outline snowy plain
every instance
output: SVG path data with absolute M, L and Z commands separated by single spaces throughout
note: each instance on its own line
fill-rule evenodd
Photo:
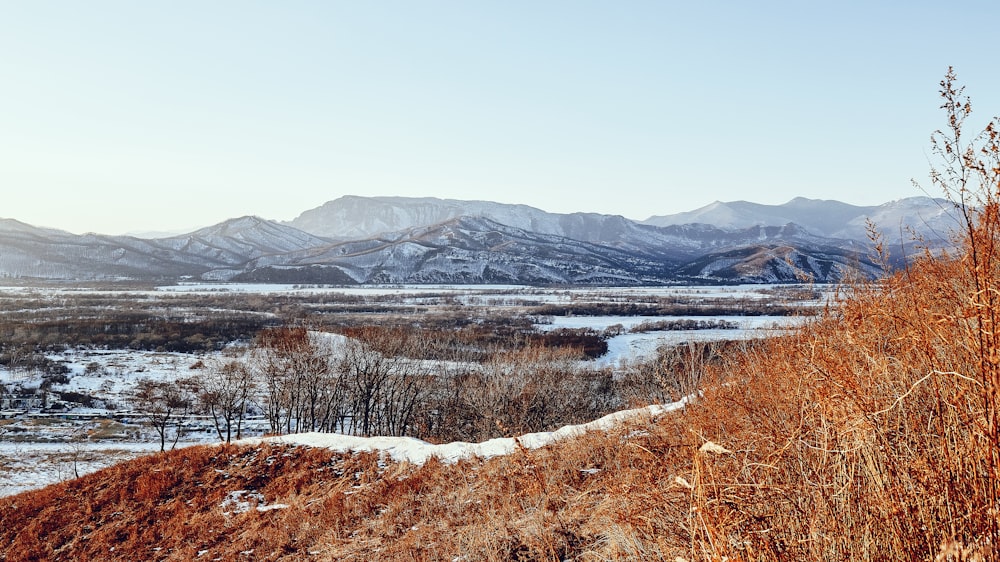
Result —
M 159 451 L 159 444 L 150 442 L 81 442 L 73 443 L 11 442 L 0 441 L 0 497 L 12 495 L 85 475 L 127 460 Z M 178 447 L 188 446 L 195 443 L 179 443 Z

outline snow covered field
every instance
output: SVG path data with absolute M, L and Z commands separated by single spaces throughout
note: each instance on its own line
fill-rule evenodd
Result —
M 205 361 L 210 354 L 194 354 L 133 350 L 112 350 L 72 348 L 61 352 L 45 354 L 49 358 L 69 368 L 68 383 L 51 385 L 51 390 L 83 393 L 98 398 L 97 409 L 128 409 L 127 397 L 140 380 L 172 381 L 192 374 L 191 367 L 199 361 Z M 37 388 L 42 382 L 42 375 L 38 373 L 11 372 L 0 366 L 0 383 L 15 384 L 25 388 Z
M 120 462 L 158 451 L 159 443 L 143 442 L 81 443 L 14 443 L 0 441 L 0 497 L 39 488 L 94 472 Z M 182 443 L 177 446 L 186 446 L 191 443 Z

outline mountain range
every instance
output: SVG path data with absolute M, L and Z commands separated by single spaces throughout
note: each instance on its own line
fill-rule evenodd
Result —
M 925 246 L 948 246 L 948 233 L 956 227 L 949 202 L 920 196 L 865 208 L 836 201 L 797 198 L 782 205 L 765 205 L 743 201 L 715 203 L 693 211 L 635 221 L 619 216 L 593 213 L 556 214 L 523 205 L 427 198 L 345 196 L 309 210 L 285 224 L 256 217 L 240 217 L 186 234 L 152 239 L 94 234 L 75 235 L 65 231 L 35 227 L 12 219 L 0 219 L 0 278 L 72 280 L 196 280 L 347 284 L 370 283 L 492 283 L 620 285 L 679 283 L 762 283 L 803 281 L 836 282 L 850 275 L 876 276 L 882 271 L 870 259 L 869 221 L 883 229 L 897 265 L 912 250 L 914 234 L 922 237 Z

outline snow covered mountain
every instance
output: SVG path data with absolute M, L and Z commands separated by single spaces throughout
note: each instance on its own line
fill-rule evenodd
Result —
M 13 220 L 0 220 L 0 277 L 26 277 L 52 279 L 95 279 L 175 277 L 186 274 L 197 274 L 219 265 L 211 260 L 201 260 L 136 238 L 103 236 L 94 234 L 76 235 L 63 231 L 33 227 Z
M 641 235 L 636 232 L 644 232 L 650 236 L 658 236 L 655 230 L 620 216 L 594 213 L 577 213 L 565 214 L 551 213 L 529 206 L 490 202 L 429 198 L 378 197 L 345 196 L 308 211 L 286 224 L 318 236 L 344 241 L 372 238 L 389 233 L 405 231 L 412 228 L 439 224 L 462 217 L 483 217 L 500 224 L 531 232 L 614 246 Z
M 307 272 L 313 282 L 402 283 L 506 283 L 635 285 L 682 281 L 699 282 L 721 281 L 794 282 L 807 278 L 822 282 L 834 282 L 860 267 L 863 275 L 875 270 L 851 242 L 818 237 L 793 224 L 780 227 L 753 227 L 739 231 L 725 231 L 701 224 L 661 228 L 636 226 L 619 237 L 615 245 L 604 245 L 505 225 L 483 217 L 460 217 L 436 225 L 419 227 L 364 240 L 340 243 L 289 254 L 276 254 L 253 260 L 232 279 L 250 281 L 286 281 L 293 272 Z M 801 257 L 785 267 L 747 265 L 741 268 L 738 251 L 748 247 L 779 254 L 794 246 Z M 707 264 L 698 268 L 698 260 L 717 255 L 729 265 L 728 269 Z M 746 261 L 761 262 L 757 255 L 745 255 Z
M 866 223 L 868 219 L 885 235 L 887 240 L 897 243 L 901 240 L 905 241 L 911 238 L 907 230 L 911 229 L 926 238 L 927 242 L 933 245 L 950 245 L 950 233 L 960 227 L 959 220 L 960 215 L 953 204 L 943 199 L 935 199 L 927 197 L 913 197 L 890 202 L 872 208 L 866 213 L 853 218 L 830 235 L 836 237 L 862 240 L 866 239 Z
M 866 220 L 871 219 L 891 233 L 905 223 L 926 236 L 944 240 L 953 223 L 946 203 L 928 198 L 912 198 L 873 207 L 858 207 L 834 201 L 796 199 L 784 205 L 772 206 L 744 202 L 718 203 L 684 214 L 652 218 L 644 224 L 620 216 L 591 213 L 554 214 L 523 205 L 423 198 L 348 196 L 303 213 L 285 225 L 257 217 L 241 217 L 183 235 L 154 239 L 93 234 L 77 235 L 62 231 L 38 228 L 11 219 L 0 219 L 0 276 L 57 279 L 197 279 L 307 283 L 426 283 L 635 284 L 679 282 L 792 282 L 805 279 L 832 283 L 849 274 L 877 275 L 868 259 Z
M 795 223 L 820 236 L 863 241 L 867 240 L 867 221 L 869 220 L 893 242 L 909 238 L 905 232 L 901 235 L 900 230 L 910 227 L 925 235 L 935 239 L 946 239 L 948 232 L 956 226 L 954 206 L 946 200 L 927 197 L 906 198 L 876 206 L 855 206 L 837 201 L 809 199 L 799 197 L 781 205 L 765 205 L 746 201 L 716 202 L 696 210 L 669 215 L 653 216 L 641 222 L 648 225 L 666 226 L 701 223 L 728 230 L 741 229 L 753 226 L 771 226 Z
M 707 254 L 679 267 L 675 273 L 679 278 L 705 279 L 743 283 L 828 282 L 834 282 L 853 277 L 876 277 L 881 273 L 878 267 L 867 258 L 863 258 L 856 252 L 833 246 L 797 246 L 773 244 L 769 245 L 749 245 Z
M 239 265 L 250 259 L 272 254 L 280 254 L 328 244 L 329 240 L 315 236 L 294 228 L 254 216 L 245 216 L 227 221 L 186 234 L 158 240 L 158 244 L 179 251 L 212 257 L 226 264 Z
M 219 269 L 242 265 L 252 258 L 271 253 L 282 253 L 329 242 L 292 228 L 254 217 L 246 217 L 229 221 L 184 236 L 154 240 L 149 240 L 126 236 L 113 236 L 94 234 L 77 235 L 64 231 L 34 227 L 11 219 L 0 219 L 0 277 L 17 277 L 78 280 L 117 279 L 156 279 L 171 280 L 186 276 L 198 277 Z
M 341 243 L 290 254 L 263 257 L 250 262 L 240 279 L 266 280 L 291 267 L 335 269 L 360 283 L 530 283 L 619 284 L 658 283 L 667 278 L 664 263 L 638 254 L 569 238 L 535 232 L 501 224 L 482 217 L 459 217 L 435 225 L 419 227 L 365 240 Z
M 555 234 L 549 225 L 549 213 L 526 205 L 513 205 L 482 201 L 467 201 L 432 198 L 382 197 L 365 197 L 348 195 L 328 202 L 319 207 L 304 212 L 287 224 L 315 235 L 344 241 L 370 238 L 384 233 L 401 231 L 416 227 L 438 224 L 463 216 L 482 216 L 507 225 L 547 234 Z

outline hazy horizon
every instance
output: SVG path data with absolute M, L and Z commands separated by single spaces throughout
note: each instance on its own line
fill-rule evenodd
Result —
M 600 212 L 636 219 L 693 210 L 716 201 L 746 200 L 774 205 L 799 196 L 868 206 L 920 194 L 910 179 L 927 183 L 929 133 L 943 125 L 936 89 L 950 64 L 974 101 L 973 128 L 1000 111 L 1000 78 L 995 71 L 990 25 L 1000 7 L 983 1 L 962 6 L 968 21 L 945 25 L 940 6 L 922 2 L 895 6 L 856 2 L 821 5 L 781 2 L 746 4 L 550 2 L 493 4 L 312 2 L 285 4 L 234 1 L 153 3 L 44 1 L 0 4 L 4 112 L 0 112 L 0 216 L 77 233 L 181 232 L 249 214 L 283 222 L 342 195 L 431 197 L 525 204 L 555 213 Z

